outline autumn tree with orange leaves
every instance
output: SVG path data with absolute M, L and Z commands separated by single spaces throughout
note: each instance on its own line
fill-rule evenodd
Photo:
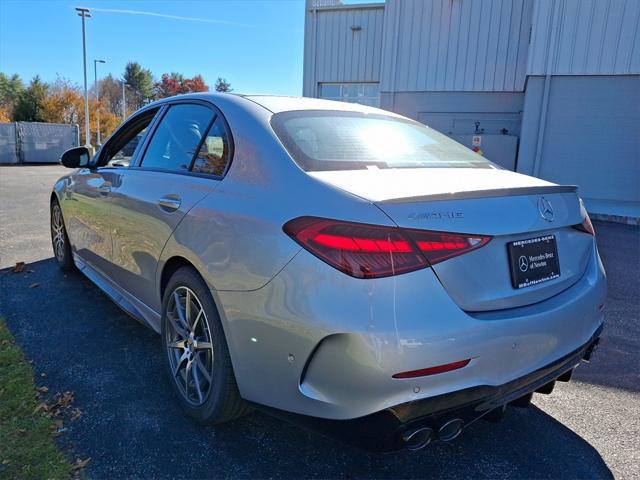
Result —
M 42 114 L 45 121 L 52 123 L 75 124 L 82 125 L 84 121 L 84 97 L 79 88 L 65 79 L 59 78 L 55 83 L 51 84 L 49 94 L 42 103 Z M 109 110 L 106 99 L 102 100 L 98 103 L 94 97 L 89 97 L 89 119 L 91 135 L 91 141 L 95 143 L 97 135 L 97 112 L 100 107 L 100 129 L 102 138 L 107 138 L 119 124 L 121 119 Z M 81 144 L 85 144 L 84 132 L 81 128 Z
M 0 123 L 7 123 L 11 121 L 11 120 L 8 109 L 2 106 L 0 106 Z
M 27 86 L 16 74 L 10 76 L 0 72 L 0 123 L 16 121 L 41 121 L 54 123 L 83 125 L 84 121 L 84 98 L 80 87 L 61 77 L 51 83 L 42 82 L 37 75 Z M 129 62 L 123 75 L 127 82 L 126 98 L 127 116 L 136 109 L 152 100 L 169 97 L 180 94 L 210 91 L 201 74 L 190 78 L 175 72 L 163 74 L 158 82 L 152 83 L 151 71 L 143 68 L 136 62 Z M 102 139 L 106 139 L 117 127 L 122 120 L 121 115 L 122 101 L 120 80 L 110 74 L 93 86 L 89 98 L 89 119 L 92 143 L 96 143 L 97 131 L 97 114 L 100 113 L 100 131 Z M 81 144 L 85 144 L 84 129 L 80 129 Z M 100 103 L 96 99 L 96 86 L 100 93 Z M 226 86 L 230 92 L 230 84 L 225 81 Z

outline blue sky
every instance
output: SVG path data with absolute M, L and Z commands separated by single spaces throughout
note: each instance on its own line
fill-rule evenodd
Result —
M 52 0 L 30 1 L 0 0 L 0 71 L 9 74 L 17 73 L 26 81 L 38 73 L 45 81 L 55 80 L 57 74 L 82 85 L 81 19 L 76 14 L 74 6 L 82 6 L 92 10 L 92 18 L 87 20 L 87 51 L 89 82 L 93 82 L 93 58 L 105 59 L 107 64 L 98 66 L 98 77 L 111 73 L 120 78 L 127 61 L 137 61 L 159 78 L 162 73 L 176 71 L 190 77 L 200 73 L 211 88 L 218 76 L 226 77 L 236 92 L 256 92 L 301 95 L 302 83 L 304 22 L 304 0 L 225 0 L 193 1 L 70 1 Z

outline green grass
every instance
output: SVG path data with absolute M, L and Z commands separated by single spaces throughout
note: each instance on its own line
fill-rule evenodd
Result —
M 0 478 L 40 479 L 59 478 L 70 478 L 72 474 L 72 467 L 63 454 L 58 450 L 52 435 L 53 421 L 41 412 L 34 413 L 38 403 L 33 378 L 32 369 L 2 319 L 0 319 Z

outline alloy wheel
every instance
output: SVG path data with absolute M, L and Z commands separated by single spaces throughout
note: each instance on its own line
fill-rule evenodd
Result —
M 207 400 L 213 384 L 214 350 L 210 327 L 206 313 L 200 301 L 194 292 L 187 287 L 181 286 L 174 289 L 168 302 L 166 311 L 167 321 L 167 327 L 165 331 L 167 352 L 173 378 L 177 385 L 180 392 L 185 400 L 195 406 L 201 405 Z
M 52 233 L 52 240 L 55 254 L 58 261 L 63 261 L 65 253 L 65 240 L 64 225 L 61 210 L 59 205 L 55 204 L 52 209 L 51 229 Z

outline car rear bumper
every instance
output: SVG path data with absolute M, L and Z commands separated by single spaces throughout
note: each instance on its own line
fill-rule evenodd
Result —
M 565 291 L 536 304 L 489 312 L 466 312 L 453 302 L 431 270 L 426 269 L 402 275 L 365 281 L 346 276 L 303 250 L 265 287 L 251 292 L 212 292 L 220 309 L 236 378 L 242 397 L 251 402 L 308 416 L 336 420 L 356 419 L 400 405 L 414 404 L 459 391 L 474 391 L 480 387 L 505 385 L 553 363 L 586 344 L 603 323 L 606 279 L 594 245 L 593 256 L 582 278 Z M 466 360 L 471 359 L 465 367 L 445 373 L 413 378 L 394 378 L 395 374 Z
M 486 415 L 496 419 L 511 402 L 526 406 L 533 392 L 550 393 L 556 380 L 568 381 L 573 370 L 583 361 L 588 361 L 598 344 L 603 327 L 602 324 L 587 342 L 575 350 L 551 363 L 530 373 L 501 385 L 482 385 L 397 405 L 363 417 L 349 420 L 332 420 L 296 414 L 259 405 L 255 406 L 271 415 L 324 434 L 344 440 L 368 450 L 380 452 L 390 452 L 407 448 L 406 438 L 413 432 L 427 427 L 432 433 L 431 441 L 439 439 L 439 430 L 445 425 L 451 425 L 454 420 L 459 423 L 461 431 Z

